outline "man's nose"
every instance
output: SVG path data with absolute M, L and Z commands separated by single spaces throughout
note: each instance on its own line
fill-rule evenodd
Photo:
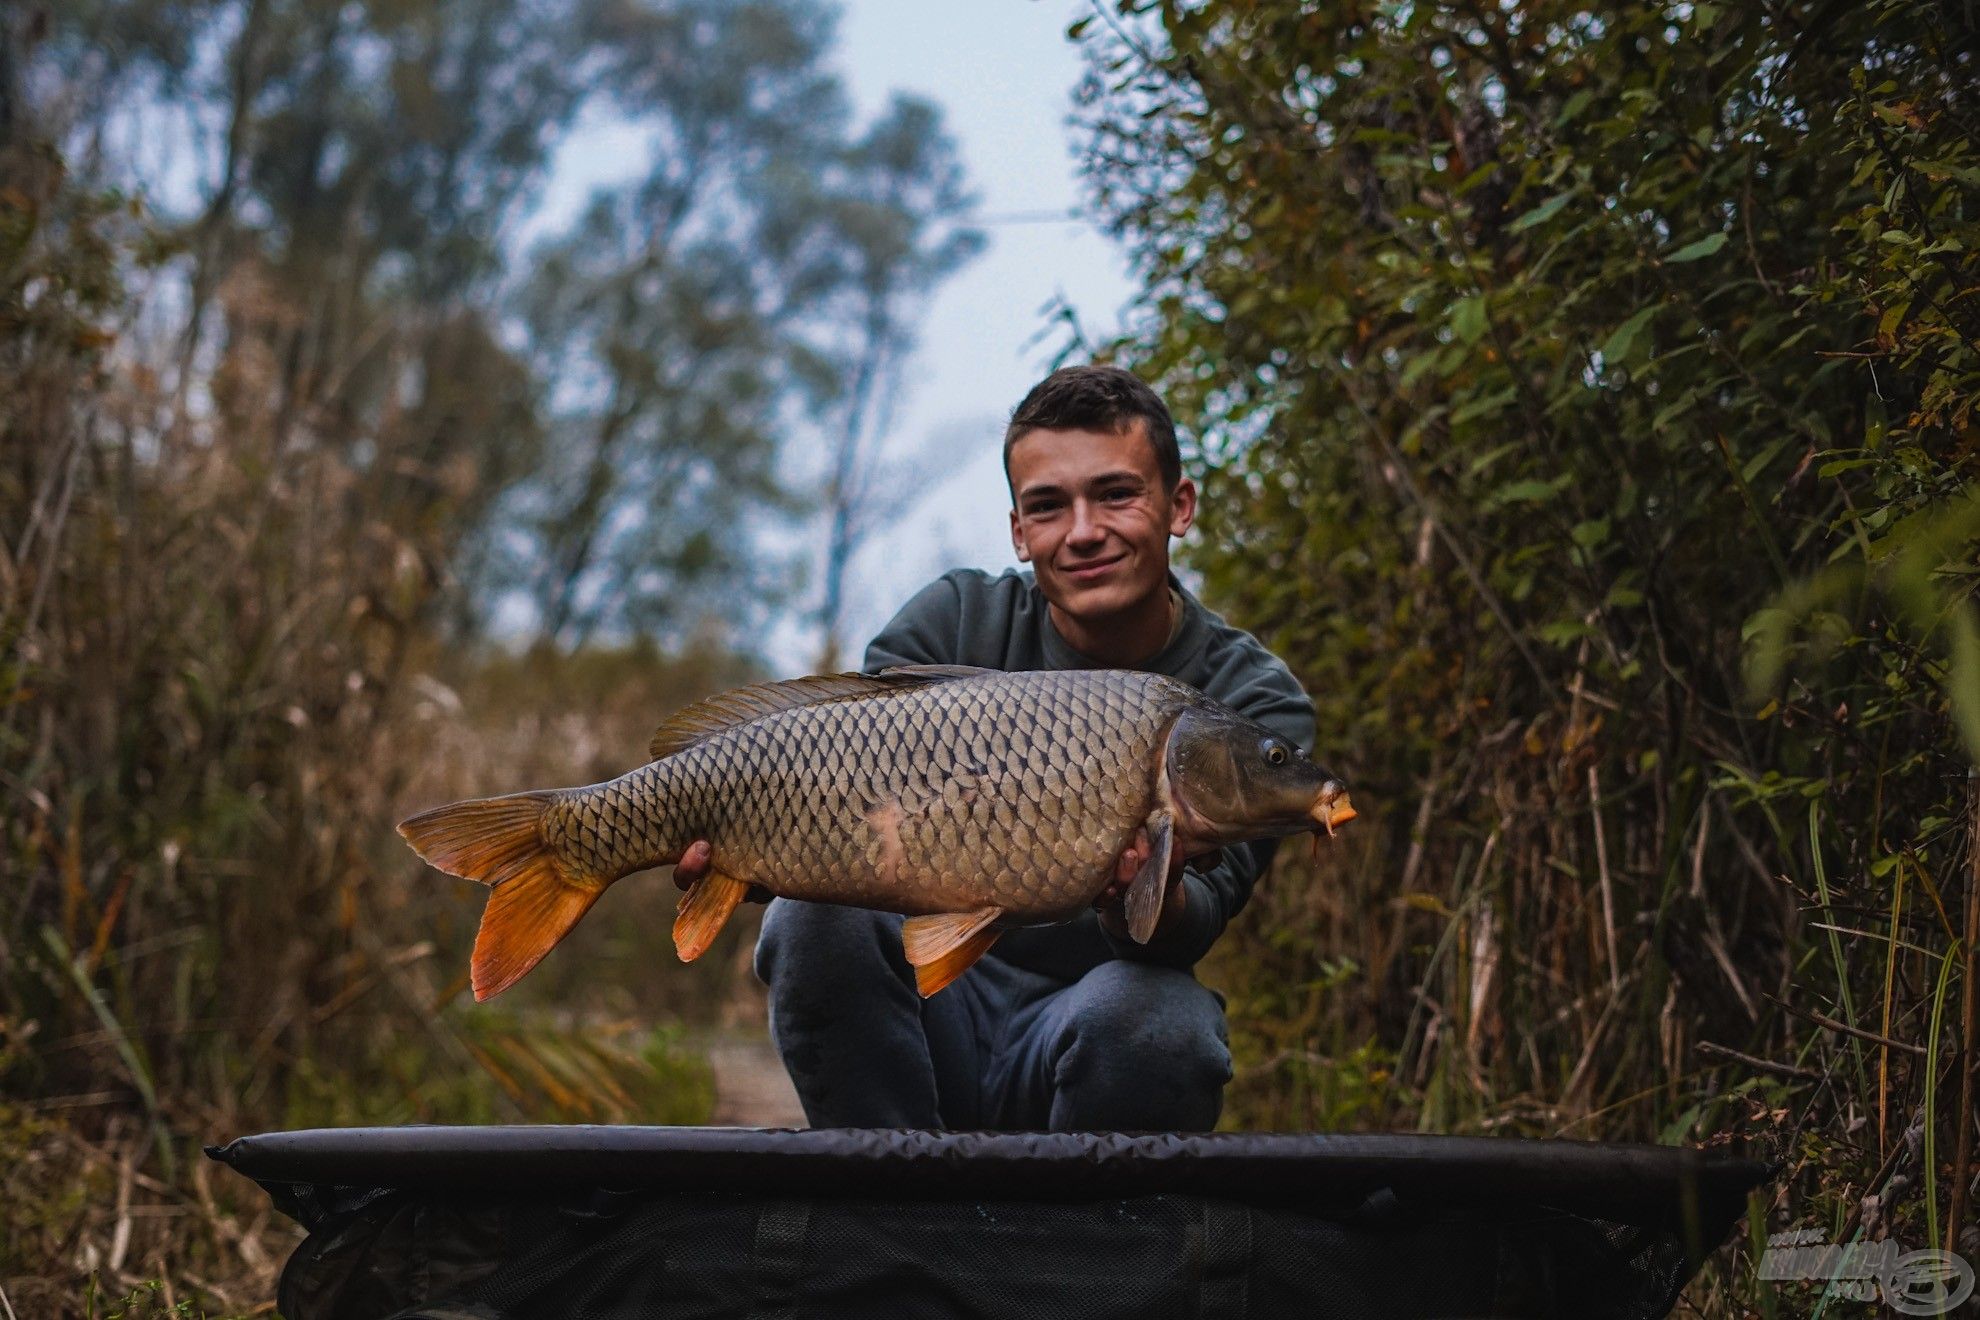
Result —
M 1103 539 L 1104 531 L 1093 516 L 1093 508 L 1084 500 L 1074 501 L 1072 523 L 1068 533 L 1068 540 L 1075 544 L 1091 544 Z

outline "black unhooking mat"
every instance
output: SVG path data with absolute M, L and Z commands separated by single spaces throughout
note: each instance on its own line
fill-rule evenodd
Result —
M 1407 1135 L 1012 1133 L 555 1126 L 314 1130 L 248 1136 L 207 1152 L 258 1183 L 309 1232 L 282 1272 L 278 1306 L 287 1320 L 507 1320 L 511 1317 L 688 1318 L 987 1317 L 996 1320 L 1186 1317 L 1663 1317 L 1704 1256 L 1721 1244 L 1768 1165 L 1684 1149 L 1575 1142 Z

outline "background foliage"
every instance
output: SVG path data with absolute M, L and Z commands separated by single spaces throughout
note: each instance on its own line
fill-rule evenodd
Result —
M 705 1121 L 710 1071 L 690 1033 L 717 1022 L 746 980 L 741 929 L 691 975 L 652 954 L 647 934 L 674 899 L 663 879 L 589 922 L 558 970 L 496 1006 L 473 1007 L 460 977 L 478 906 L 411 858 L 387 827 L 417 805 L 536 783 L 593 782 L 638 763 L 652 726 L 682 702 L 759 675 L 748 644 L 769 612 L 807 588 L 762 534 L 826 523 L 820 489 L 846 434 L 873 448 L 869 410 L 894 389 L 926 293 L 975 249 L 966 182 L 937 108 L 906 96 L 859 123 L 830 64 L 833 14 L 814 0 L 202 0 L 0 8 L 0 1292 L 21 1315 L 253 1308 L 293 1239 L 237 1179 L 209 1178 L 199 1145 L 268 1126 L 415 1121 Z M 541 196 L 554 157 L 593 133 L 626 143 L 632 177 L 564 214 Z
M 1125 5 L 1075 25 L 1092 58 L 1084 99 L 1094 195 L 1132 247 L 1147 290 L 1119 357 L 1152 377 L 1199 437 L 1206 533 L 1190 554 L 1216 599 L 1293 663 L 1320 706 L 1320 748 L 1374 808 L 1351 856 L 1318 872 L 1283 871 L 1221 952 L 1243 1064 L 1235 1119 L 1247 1127 L 1395 1127 L 1756 1144 L 1788 1163 L 1779 1198 L 1754 1221 L 1946 1245 L 1971 1221 L 1974 869 L 1967 770 L 1980 743 L 1980 663 L 1972 607 L 1980 278 L 1980 83 L 1970 11 L 1944 4 L 1509 4 L 1243 1 Z M 1738 1268 L 1737 1303 L 1774 1305 Z

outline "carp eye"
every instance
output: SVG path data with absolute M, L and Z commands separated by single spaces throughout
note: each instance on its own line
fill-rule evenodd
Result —
M 1266 758 L 1269 764 L 1276 766 L 1286 764 L 1289 755 L 1283 745 L 1275 743 L 1267 745 Z

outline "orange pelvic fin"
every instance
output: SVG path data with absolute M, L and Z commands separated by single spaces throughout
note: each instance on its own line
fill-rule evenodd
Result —
M 915 967 L 918 991 L 923 998 L 931 997 L 959 977 L 992 946 L 1000 933 L 992 924 L 1003 915 L 1001 909 L 988 907 L 974 911 L 909 917 L 903 925 L 903 943 L 907 961 Z
M 687 890 L 680 900 L 673 931 L 678 956 L 684 962 L 693 962 L 710 947 L 731 915 L 747 894 L 748 884 L 718 871 L 710 871 Z
M 471 962 L 471 983 L 478 1002 L 499 993 L 533 968 L 588 910 L 609 882 L 596 876 L 568 874 L 541 837 L 543 813 L 558 795 L 539 792 L 457 803 L 422 813 L 400 824 L 399 831 L 426 861 L 445 872 L 493 886 L 479 929 Z

